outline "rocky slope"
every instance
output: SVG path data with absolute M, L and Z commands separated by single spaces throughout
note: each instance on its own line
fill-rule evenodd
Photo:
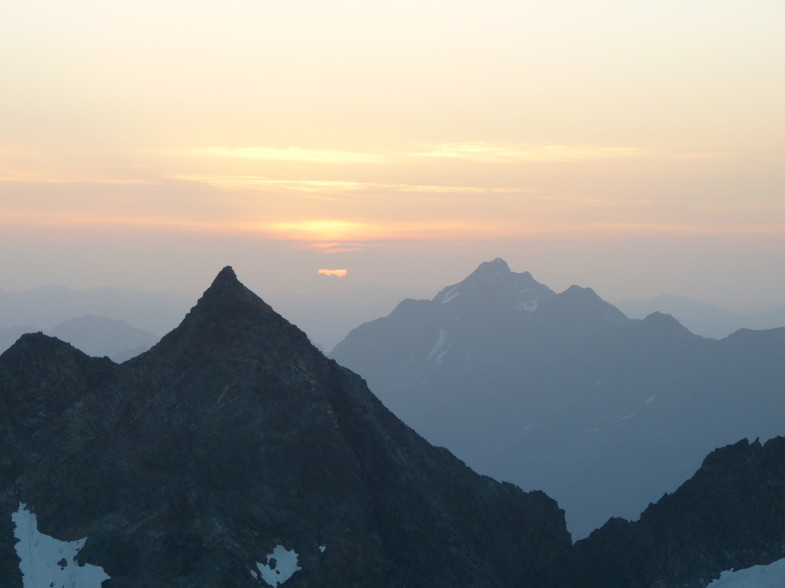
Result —
M 87 538 L 77 555 L 78 563 L 100 566 L 108 577 L 104 588 L 185 587 L 231 587 L 277 585 L 287 556 L 287 586 L 342 586 L 553 586 L 571 547 L 562 515 L 554 501 L 538 491 L 529 493 L 475 474 L 448 452 L 429 445 L 382 406 L 359 377 L 326 358 L 297 330 L 239 282 L 230 268 L 225 268 L 180 325 L 149 351 L 121 365 L 84 355 L 66 343 L 40 334 L 26 335 L 0 357 L 0 585 L 23 587 L 22 569 L 34 558 L 63 559 L 32 564 L 72 570 L 75 563 L 53 553 L 20 550 L 19 527 L 35 513 L 37 531 L 62 542 Z

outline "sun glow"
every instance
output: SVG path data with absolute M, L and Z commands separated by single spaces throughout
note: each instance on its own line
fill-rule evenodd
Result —
M 272 223 L 268 228 L 273 232 L 294 240 L 349 240 L 357 238 L 361 234 L 369 234 L 371 226 L 359 222 L 335 220 L 310 220 L 308 221 L 300 221 Z
M 317 274 L 326 276 L 331 277 L 343 278 L 347 276 L 349 270 L 343 269 L 333 269 L 319 268 Z

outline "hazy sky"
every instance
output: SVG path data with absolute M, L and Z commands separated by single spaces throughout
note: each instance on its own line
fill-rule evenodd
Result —
M 579 282 L 609 299 L 675 293 L 717 302 L 785 301 L 785 5 L 779 0 L 610 1 L 402 0 L 395 1 L 135 0 L 2 0 L 0 10 L 0 289 L 22 289 L 55 282 L 78 288 L 127 284 L 143 289 L 202 290 L 222 265 L 234 265 L 241 279 L 260 292 L 312 289 L 326 283 L 400 285 L 425 291 L 459 280 L 481 261 L 499 256 L 558 290 Z M 318 276 L 319 268 L 349 270 L 345 278 Z

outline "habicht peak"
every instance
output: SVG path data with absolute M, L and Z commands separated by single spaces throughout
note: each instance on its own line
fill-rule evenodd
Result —
M 272 310 L 262 299 L 240 282 L 231 266 L 225 266 L 217 275 L 210 286 L 203 294 L 191 312 L 217 306 L 224 310 L 237 309 L 249 305 L 257 307 L 261 306 L 266 310 Z
M 231 266 L 226 266 L 218 274 L 211 284 L 188 313 L 178 327 L 163 337 L 153 349 L 183 355 L 198 353 L 214 353 L 218 350 L 224 351 L 230 347 L 224 344 L 231 341 L 239 349 L 243 347 L 243 342 L 253 341 L 252 347 L 258 350 L 276 340 L 285 340 L 298 344 L 307 342 L 307 336 L 277 313 L 262 299 L 239 281 Z
M 244 287 L 237 277 L 236 274 L 231 266 L 225 266 L 217 275 L 208 289 L 205 293 L 215 290 L 223 291 L 235 289 Z

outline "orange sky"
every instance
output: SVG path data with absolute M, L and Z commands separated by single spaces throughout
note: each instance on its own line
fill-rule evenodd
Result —
M 507 257 L 517 269 L 550 268 L 555 278 L 574 269 L 569 260 L 585 255 L 596 261 L 611 244 L 629 252 L 614 263 L 596 263 L 596 282 L 620 287 L 611 275 L 643 258 L 658 238 L 700 250 L 701 267 L 719 277 L 732 259 L 744 271 L 785 254 L 785 6 L 780 0 L 750 2 L 543 2 L 406 0 L 397 3 L 296 0 L 276 5 L 248 0 L 147 0 L 135 2 L 8 0 L 0 8 L 0 205 L 0 232 L 15 261 L 2 260 L 0 288 L 21 288 L 71 277 L 74 286 L 125 281 L 148 287 L 172 287 L 174 279 L 141 254 L 154 243 L 172 264 L 209 243 L 216 261 L 250 247 L 285 260 L 292 275 L 322 267 L 342 267 L 376 282 L 399 275 L 372 269 L 408 263 L 411 248 L 428 249 L 427 259 L 450 268 L 473 266 L 487 254 Z M 106 269 L 95 248 L 122 262 L 112 271 L 64 273 L 60 263 L 45 261 L 52 238 L 71 243 L 71 258 Z M 758 274 L 755 279 L 785 300 L 785 285 Z M 663 288 L 678 289 L 679 277 L 662 273 Z M 684 262 L 675 254 L 654 264 L 664 267 Z M 203 278 L 192 273 L 181 277 L 188 288 Z

